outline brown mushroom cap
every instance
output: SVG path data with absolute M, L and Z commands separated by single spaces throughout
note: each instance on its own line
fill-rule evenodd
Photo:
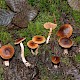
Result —
M 27 38 L 20 38 L 16 40 L 14 44 L 18 44 L 25 40 Z
M 44 28 L 48 29 L 52 28 L 53 29 L 57 28 L 55 27 L 58 25 L 50 22 L 47 22 L 44 24 Z
M 57 33 L 57 36 L 62 37 L 70 37 L 72 35 L 73 29 L 70 24 L 65 24 L 63 25 L 62 25 Z
M 31 40 L 27 42 L 27 46 L 32 49 L 36 49 L 38 46 L 38 44 L 33 42 L 32 40 Z
M 8 44 L 9 45 L 5 45 L 0 48 L 0 56 L 4 59 L 8 59 L 12 58 L 12 57 L 14 54 L 14 49 L 12 45 Z
M 33 37 L 32 40 L 34 43 L 41 44 L 45 42 L 46 40 L 44 36 L 37 35 Z
M 58 64 L 60 62 L 60 58 L 57 56 L 52 56 L 51 59 L 54 64 Z
M 73 44 L 72 40 L 66 37 L 62 38 L 61 37 L 58 41 L 60 46 L 64 48 L 70 48 Z

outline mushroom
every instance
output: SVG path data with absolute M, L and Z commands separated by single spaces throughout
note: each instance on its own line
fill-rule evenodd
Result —
M 13 57 L 14 53 L 14 49 L 12 45 L 8 44 L 9 45 L 5 45 L 0 48 L 0 55 L 5 61 L 4 62 L 5 66 L 9 66 L 9 59 Z
M 72 35 L 73 29 L 70 24 L 65 24 L 61 26 L 57 33 L 57 36 L 62 37 L 68 37 L 68 38 Z
M 52 22 L 47 22 L 44 24 L 44 28 L 49 29 L 50 29 L 46 42 L 47 45 L 49 42 L 50 37 L 52 33 L 52 30 L 56 28 L 57 24 L 51 23 Z
M 70 48 L 73 44 L 72 40 L 66 37 L 62 37 L 64 38 L 60 38 L 58 41 L 60 46 L 64 48 L 64 52 L 62 53 L 67 54 L 68 54 L 68 48 Z
M 24 56 L 24 46 L 22 42 L 23 41 L 27 38 L 20 38 L 16 40 L 14 44 L 20 44 L 21 50 L 21 57 L 23 62 L 26 66 L 27 67 L 32 65 L 27 61 L 26 60 Z
M 41 44 L 45 42 L 46 40 L 44 36 L 37 35 L 33 37 L 32 40 L 34 43 Z M 37 49 L 36 48 L 36 52 L 38 55 L 38 51 L 39 45 Z
M 35 43 L 31 40 L 27 42 L 27 46 L 32 49 L 31 50 L 31 51 L 33 55 L 37 55 L 39 53 L 36 51 L 37 49 L 35 48 L 38 48 L 39 45 L 36 43 Z M 35 51 L 34 53 L 33 49 L 36 49 Z M 36 53 L 35 54 L 35 52 L 36 52 Z
M 54 68 L 55 68 L 59 67 L 57 66 L 60 62 L 60 57 L 56 56 L 52 56 L 51 59 L 52 63 L 54 64 Z

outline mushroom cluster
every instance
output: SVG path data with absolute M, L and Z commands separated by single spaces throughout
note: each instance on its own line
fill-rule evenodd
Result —
M 69 38 L 72 34 L 73 30 L 72 26 L 69 24 L 65 24 L 61 26 L 57 33 L 57 36 L 61 37 L 60 38 L 58 41 L 59 45 L 64 48 L 64 54 L 68 54 L 68 48 L 70 48 L 73 44 L 72 40 Z
M 44 36 L 38 35 L 37 35 L 32 38 L 33 39 L 27 42 L 27 46 L 30 48 L 31 52 L 33 55 L 37 55 L 39 52 L 38 51 L 40 44 L 44 43 L 46 40 L 46 44 L 49 43 L 50 35 L 51 37 L 52 30 L 56 28 L 57 24 L 51 23 L 52 22 L 48 22 L 44 24 L 44 28 L 49 29 L 50 29 L 47 39 L 47 41 Z M 57 37 L 58 35 L 60 37 L 58 41 L 59 45 L 64 48 L 64 54 L 68 54 L 68 48 L 70 48 L 73 44 L 73 42 L 70 38 L 71 34 L 72 36 L 73 29 L 71 25 L 69 24 L 65 24 L 61 26 L 57 33 Z M 0 41 L 0 47 L 1 47 L 0 50 L 0 55 L 5 61 L 4 62 L 6 66 L 9 66 L 9 59 L 13 57 L 14 53 L 14 49 L 12 45 L 8 44 L 8 45 L 1 46 L 1 43 Z M 26 66 L 27 67 L 32 65 L 27 61 L 26 60 L 24 54 L 24 46 L 22 42 L 27 38 L 20 38 L 16 40 L 14 44 L 16 44 L 14 45 L 20 44 L 21 50 L 21 57 L 23 62 Z M 59 63 L 60 63 L 60 57 L 58 56 L 52 56 L 51 59 L 51 61 L 54 66 L 54 68 L 57 68 Z
M 44 36 L 37 35 L 33 37 L 32 40 L 28 41 L 27 44 L 28 47 L 31 48 L 31 51 L 33 55 L 37 55 L 38 53 L 38 49 L 40 44 L 44 43 L 46 39 L 45 38 Z M 36 49 L 34 53 L 33 49 Z

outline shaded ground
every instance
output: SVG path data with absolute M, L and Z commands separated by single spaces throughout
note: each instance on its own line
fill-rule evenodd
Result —
M 63 55 L 62 52 L 63 54 L 63 49 L 62 49 L 55 40 L 54 43 L 52 39 L 51 38 L 50 44 L 46 45 L 45 43 L 44 45 L 40 47 L 39 52 L 40 54 L 38 56 L 34 56 L 31 54 L 25 58 L 30 62 L 30 63 L 34 65 L 35 66 L 29 67 L 27 68 L 22 62 L 19 55 L 20 55 L 19 46 L 15 47 L 16 49 L 16 53 L 12 60 L 10 61 L 10 65 L 9 67 L 5 67 L 3 64 L 4 70 L 4 80 L 61 80 L 59 79 L 64 80 L 80 80 L 80 65 L 79 63 L 75 61 L 75 56 L 79 53 L 79 49 L 80 45 L 73 46 L 69 51 L 69 55 Z M 56 55 L 61 57 L 61 61 L 58 67 L 58 69 L 56 69 L 54 68 L 52 63 L 51 61 L 51 57 L 52 55 Z M 49 51 L 50 50 L 52 51 Z
M 61 48 L 58 44 L 57 40 L 57 36 L 53 34 L 52 35 L 50 41 L 50 43 L 46 45 L 46 44 L 41 45 L 39 49 L 39 55 L 35 56 L 34 56 L 31 54 L 26 57 L 26 58 L 30 63 L 34 65 L 34 66 L 26 68 L 24 64 L 22 62 L 20 56 L 20 47 L 18 46 L 15 47 L 15 52 L 16 50 L 15 54 L 16 53 L 12 60 L 10 61 L 10 65 L 9 67 L 5 67 L 2 63 L 2 59 L 0 60 L 0 64 L 2 64 L 1 67 L 3 66 L 4 67 L 4 71 L 3 76 L 4 76 L 4 80 L 80 80 L 80 60 L 79 63 L 76 59 L 76 56 L 80 54 L 80 43 L 75 42 L 73 46 L 69 49 L 69 53 L 68 55 L 64 55 L 63 52 L 63 48 Z M 77 26 L 76 28 L 76 23 L 73 17 L 72 18 L 72 13 L 67 13 L 62 11 L 62 3 L 60 7 L 59 5 L 59 11 L 61 15 L 60 19 L 60 23 L 62 24 L 66 23 L 70 23 L 72 26 L 74 30 L 73 33 L 73 35 L 69 38 L 74 39 L 79 36 L 80 36 L 80 30 Z M 51 61 L 51 57 L 52 55 L 56 55 L 60 57 L 61 59 L 60 63 L 57 69 L 54 68 L 52 63 Z

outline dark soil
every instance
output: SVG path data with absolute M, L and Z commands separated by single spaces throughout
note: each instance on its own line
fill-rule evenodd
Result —
M 36 56 L 35 56 L 31 54 L 26 57 L 26 59 L 33 65 L 30 67 L 26 67 L 21 60 L 20 55 L 20 47 L 18 46 L 15 47 L 16 54 L 15 55 L 13 58 L 13 59 L 10 60 L 10 65 L 9 67 L 5 67 L 3 64 L 4 68 L 4 80 L 54 80 L 52 79 L 57 80 L 68 80 L 68 77 L 71 80 L 80 80 L 80 64 L 75 61 L 74 56 L 79 53 L 79 49 L 80 45 L 79 44 L 70 48 L 69 50 L 69 54 L 68 55 L 64 55 L 63 52 L 63 48 L 60 47 L 56 41 L 53 42 L 52 38 L 50 42 L 48 45 L 44 44 L 41 48 L 40 46 L 39 52 L 40 54 Z M 51 61 L 51 57 L 52 55 L 56 55 L 60 57 L 61 57 L 61 61 L 60 64 L 59 64 L 57 69 L 55 69 Z M 51 53 L 50 51 L 51 49 Z

